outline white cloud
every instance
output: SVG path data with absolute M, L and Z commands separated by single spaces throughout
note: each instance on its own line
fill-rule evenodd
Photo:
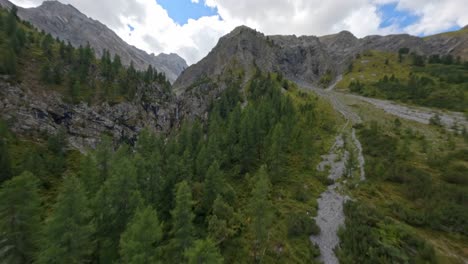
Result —
M 202 3 L 210 7 L 217 8 L 219 16 L 210 16 L 197 19 L 189 19 L 187 24 L 179 25 L 172 20 L 164 9 L 154 0 L 60 0 L 65 3 L 70 3 L 89 16 L 101 21 L 112 29 L 127 42 L 149 52 L 157 53 L 162 52 L 175 52 L 185 58 L 189 64 L 196 62 L 206 55 L 217 42 L 220 37 L 232 30 L 235 26 L 244 24 L 268 34 L 324 35 L 334 33 L 343 30 L 349 30 L 359 37 L 371 34 L 386 34 L 404 31 L 414 34 L 432 34 L 446 29 L 455 25 L 462 26 L 468 23 L 468 12 L 466 12 L 466 0 L 305 0 L 189 0 L 194 3 Z M 396 3 L 399 10 L 406 11 L 421 17 L 420 21 L 404 29 L 398 28 L 397 24 L 384 28 L 378 28 L 383 18 L 378 9 L 379 4 Z M 12 0 L 18 5 L 27 7 L 36 6 L 42 2 L 41 0 Z M 127 23 L 136 29 L 130 34 Z

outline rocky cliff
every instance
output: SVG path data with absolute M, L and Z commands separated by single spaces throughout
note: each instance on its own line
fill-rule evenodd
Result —
M 154 67 L 160 72 L 164 72 L 171 84 L 187 66 L 185 60 L 176 54 L 160 54 L 155 56 L 128 44 L 124 41 L 111 30 L 100 22 L 88 17 L 72 6 L 63 4 L 57 1 L 44 1 L 43 4 L 35 8 L 24 8 L 18 7 L 18 16 L 22 19 L 29 22 L 39 29 L 51 34 L 54 38 L 57 37 L 62 40 L 68 41 L 76 47 L 89 43 L 99 57 L 101 56 L 104 49 L 109 50 L 112 55 L 117 54 L 121 57 L 122 63 L 128 66 L 132 60 L 137 69 L 145 71 L 149 64 Z M 7 0 L 0 0 L 0 6 L 11 8 L 12 4 Z
M 459 56 L 464 59 L 468 59 L 468 27 L 458 31 L 421 38 L 405 34 L 382 36 L 368 36 L 361 39 L 356 38 L 352 33 L 344 31 L 337 34 L 319 37 L 311 36 L 267 36 L 245 26 L 240 26 L 227 35 L 221 38 L 215 48 L 201 61 L 185 70 L 174 84 L 175 89 L 180 93 L 199 79 L 208 76 L 214 79 L 228 69 L 239 68 L 247 71 L 255 65 L 263 71 L 269 71 L 280 72 L 289 79 L 316 84 L 326 72 L 336 77 L 347 68 L 349 61 L 359 53 L 368 50 L 374 50 L 396 52 L 401 48 L 406 47 L 412 51 L 420 54 L 429 55 L 434 54 Z
M 20 83 L 13 83 L 0 79 L 0 117 L 10 123 L 13 132 L 31 138 L 37 138 L 45 134 L 55 134 L 60 130 L 64 130 L 68 135 L 70 145 L 82 151 L 89 147 L 94 147 L 100 140 L 103 135 L 110 135 L 115 141 L 126 142 L 132 144 L 135 140 L 139 131 L 144 128 L 148 128 L 156 132 L 168 132 L 177 121 L 175 121 L 177 104 L 174 98 L 161 89 L 157 84 L 138 88 L 137 94 L 133 100 L 111 105 L 105 102 L 98 105 L 89 105 L 83 102 L 79 104 L 71 104 L 64 102 L 62 94 L 45 89 L 33 88 Z

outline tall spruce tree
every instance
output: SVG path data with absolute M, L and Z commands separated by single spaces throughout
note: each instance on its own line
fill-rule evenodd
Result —
M 10 153 L 8 143 L 8 139 L 9 135 L 7 127 L 1 120 L 0 123 L 0 184 L 5 181 L 9 179 L 10 179 L 12 171 L 11 164 Z
M 130 159 L 125 155 L 129 155 L 127 150 L 119 150 L 120 153 L 116 153 L 110 167 L 110 175 L 98 193 L 95 200 L 93 208 L 97 223 L 97 243 L 99 258 L 102 263 L 112 263 L 118 256 L 118 247 L 120 235 L 124 230 L 129 220 L 133 215 L 135 211 L 143 202 L 138 189 L 136 178 L 136 170 Z
M 222 197 L 218 195 L 216 199 L 213 204 L 212 213 L 208 218 L 208 233 L 210 238 L 217 244 L 221 243 L 235 234 L 235 226 L 237 223 L 237 216 L 232 207 L 226 203 Z
M 150 207 L 145 207 L 137 210 L 134 216 L 128 224 L 126 229 L 120 239 L 120 253 L 123 263 L 130 264 L 135 264 L 158 263 L 160 255 L 158 247 L 163 235 L 161 225 L 159 222 L 156 211 Z
M 185 252 L 185 255 L 189 264 L 220 264 L 224 262 L 223 258 L 218 249 L 215 243 L 209 239 L 199 240 L 195 241 L 194 245 Z
M 27 263 L 31 263 L 37 251 L 38 240 L 40 225 L 40 216 L 41 212 L 38 185 L 38 180 L 32 173 L 25 172 L 5 182 L 4 182 L 0 190 L 0 232 L 1 236 L 0 243 L 0 258 L 3 263 L 18 264 Z
M 171 211 L 172 219 L 172 228 L 171 233 L 173 237 L 171 242 L 173 253 L 174 262 L 178 262 L 182 261 L 182 253 L 193 245 L 193 237 L 194 227 L 193 222 L 194 218 L 194 214 L 192 211 L 192 193 L 187 181 L 182 181 L 177 185 L 175 195 L 175 208 Z
M 202 206 L 206 214 L 209 214 L 215 200 L 218 195 L 222 193 L 223 189 L 224 181 L 224 176 L 216 159 L 211 165 L 208 170 L 205 177 L 204 186 L 204 193 L 203 197 Z
M 272 223 L 273 217 L 273 207 L 269 197 L 271 188 L 266 166 L 261 166 L 254 179 L 254 185 L 252 191 L 248 210 L 251 220 L 249 227 L 251 233 L 253 237 L 253 243 L 252 247 L 256 261 L 260 261 L 264 253 L 265 247 L 268 240 L 269 233 L 269 229 Z
M 90 207 L 85 191 L 80 180 L 74 176 L 69 176 L 64 179 L 63 185 L 58 196 L 51 215 L 47 220 L 44 229 L 38 263 L 80 263 L 87 262 L 94 248 L 92 240 L 94 229 Z

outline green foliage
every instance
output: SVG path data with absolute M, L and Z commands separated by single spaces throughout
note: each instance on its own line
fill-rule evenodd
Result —
M 255 182 L 252 191 L 249 204 L 249 216 L 251 217 L 250 230 L 252 234 L 252 241 L 253 243 L 252 248 L 256 261 L 260 260 L 263 256 L 270 229 L 273 219 L 273 208 L 270 199 L 270 183 L 267 172 L 266 166 L 261 166 L 254 179 Z
M 39 234 L 41 210 L 38 183 L 38 179 L 29 172 L 25 172 L 20 175 L 13 178 L 3 183 L 0 190 L 0 234 L 2 234 L 2 238 L 0 242 L 0 258 L 7 263 L 31 263 L 37 251 Z
M 94 232 L 94 227 L 91 221 L 91 214 L 90 205 L 83 187 L 79 179 L 73 176 L 69 176 L 64 179 L 62 188 L 53 209 L 53 212 L 46 221 L 38 259 L 37 263 L 82 263 L 89 259 L 93 249 L 92 236 Z
M 4 122 L 0 120 L 0 184 L 9 179 L 12 175 L 10 152 L 8 142 L 9 138 L 10 138 L 7 126 Z
M 351 92 L 367 96 L 407 102 L 425 106 L 440 108 L 463 112 L 467 110 L 468 100 L 467 94 L 468 72 L 463 65 L 455 63 L 450 55 L 444 56 L 441 58 L 437 55 L 430 56 L 429 59 L 423 56 L 412 53 L 411 56 L 412 61 L 411 65 L 403 65 L 400 70 L 394 69 L 390 65 L 377 60 L 371 64 L 375 67 L 370 68 L 366 65 L 366 75 L 372 74 L 376 78 L 362 78 L 363 74 L 359 72 L 359 76 L 352 72 L 347 74 L 344 79 L 346 80 L 351 79 L 347 86 Z M 378 53 L 376 54 L 383 56 L 388 60 L 390 55 L 385 56 Z M 401 55 L 406 53 L 398 53 Z M 406 69 L 407 73 L 402 69 Z
M 223 192 L 223 184 L 224 186 L 223 179 L 224 177 L 217 161 L 214 161 L 208 170 L 205 178 L 204 187 L 204 195 L 202 203 L 202 208 L 203 207 L 205 212 L 209 212 L 212 207 L 215 200 L 217 196 Z
M 185 254 L 189 264 L 202 264 L 206 263 L 215 264 L 219 264 L 223 263 L 223 258 L 220 253 L 215 244 L 211 240 L 207 239 L 208 240 L 199 240 L 195 241 L 193 246 L 186 251 Z
M 18 174 L 26 170 L 34 171 L 41 181 L 41 192 L 46 207 L 51 209 L 45 223 L 46 229 L 42 236 L 43 248 L 32 261 L 46 261 L 69 250 L 66 245 L 57 243 L 70 236 L 53 235 L 74 221 L 56 222 L 72 215 L 77 219 L 88 213 L 86 209 L 70 212 L 63 209 L 73 200 L 79 200 L 83 193 L 90 200 L 91 222 L 96 229 L 83 257 L 83 261 L 105 263 L 139 261 L 147 256 L 162 262 L 181 262 L 208 257 L 218 259 L 220 253 L 227 262 L 248 262 L 251 255 L 270 263 L 276 258 L 286 262 L 299 259 L 310 260 L 318 252 L 311 248 L 307 235 L 287 235 L 295 223 L 307 234 L 314 220 L 305 221 L 306 212 L 314 210 L 310 202 L 324 188 L 315 175 L 315 165 L 334 131 L 334 122 L 330 109 L 314 96 L 299 91 L 291 84 L 288 91 L 281 90 L 282 84 L 275 75 L 268 77 L 260 73 L 243 91 L 238 81 L 227 81 L 230 86 L 213 101 L 206 120 L 186 123 L 169 135 L 155 134 L 149 129 L 142 130 L 133 149 L 122 145 L 116 150 L 112 141 L 105 136 L 97 148 L 83 155 L 66 149 L 65 130 L 51 136 L 28 141 L 13 134 L 0 131 L 11 158 L 12 174 Z M 96 60 L 88 56 L 89 49 L 83 47 L 76 54 L 72 48 L 63 43 L 52 46 L 53 58 L 63 60 L 65 64 L 62 83 L 69 83 L 70 78 L 66 64 L 78 60 L 95 66 Z M 98 78 L 117 80 L 115 68 L 136 78 L 137 71 L 116 67 L 107 54 L 102 59 L 108 73 Z M 147 229 L 149 217 L 136 217 L 147 207 L 154 208 L 161 223 L 158 228 Z M 82 191 L 64 191 L 59 185 L 71 187 L 67 177 L 63 183 L 63 175 L 76 174 L 83 187 L 75 186 Z M 88 87 L 78 71 L 71 77 L 81 84 L 84 92 Z M 269 176 L 255 176 L 252 180 L 247 174 L 256 174 L 271 175 L 273 184 L 269 184 Z M 74 251 L 67 257 L 74 258 L 86 250 Z M 281 199 L 270 200 L 269 193 L 278 193 Z M 289 221 L 288 215 L 298 216 L 299 222 Z M 71 228 L 61 233 L 75 232 L 79 229 Z M 285 251 L 279 252 L 273 249 L 279 246 Z M 298 200 L 297 189 L 303 192 Z M 83 93 L 79 93 L 78 100 L 83 99 Z M 260 168 L 263 163 L 269 166 Z
M 137 208 L 142 205 L 142 199 L 138 189 L 136 177 L 136 170 L 133 164 L 126 157 L 128 153 L 125 147 L 121 147 L 113 158 L 109 177 L 96 195 L 94 212 L 97 225 L 97 235 L 99 240 L 98 245 L 100 259 L 107 263 L 117 258 L 117 250 L 120 236 Z
M 454 150 L 443 156 L 436 155 L 425 162 L 423 169 L 412 161 L 411 145 L 416 139 L 409 134 L 398 136 L 387 133 L 374 123 L 368 128 L 361 129 L 360 136 L 366 160 L 366 175 L 373 183 L 378 185 L 387 182 L 397 185 L 403 196 L 413 202 L 424 201 L 416 204 L 417 210 L 403 203 L 390 209 L 400 220 L 412 225 L 430 228 L 435 230 L 457 232 L 465 234 L 468 227 L 468 216 L 465 201 L 467 190 L 464 161 L 466 161 L 466 153 L 461 150 Z M 437 174 L 443 181 L 436 179 Z
M 233 208 L 226 203 L 219 194 L 213 204 L 212 213 L 208 218 L 208 229 L 209 237 L 218 244 L 232 237 L 235 233 L 237 228 L 236 226 L 238 223 L 238 217 Z
M 173 256 L 173 260 L 176 261 L 176 260 L 181 261 L 181 252 L 185 252 L 189 248 L 192 246 L 194 238 L 193 237 L 193 233 L 194 229 L 193 220 L 195 216 L 192 211 L 192 195 L 190 187 L 186 181 L 183 181 L 177 185 L 175 196 L 175 209 L 171 212 L 173 223 L 172 221 L 172 226 L 171 233 L 173 237 L 171 242 L 172 244 Z
M 40 80 L 39 85 L 44 88 L 56 90 L 61 93 L 68 102 L 77 103 L 84 101 L 89 103 L 114 102 L 119 102 L 123 100 L 130 100 L 134 97 L 137 90 L 148 91 L 155 89 L 155 84 L 165 95 L 170 96 L 170 83 L 163 74 L 150 67 L 146 72 L 137 71 L 132 65 L 127 68 L 123 66 L 120 57 L 116 56 L 112 59 L 109 51 L 104 51 L 101 60 L 96 59 L 93 50 L 89 44 L 75 48 L 69 43 L 54 39 L 50 34 L 39 32 L 26 22 L 20 21 L 13 11 L 8 12 L 0 9 L 0 20 L 6 24 L 0 28 L 0 74 L 11 75 L 10 81 Z M 17 67 L 18 63 L 25 66 L 21 68 Z
M 134 264 L 158 263 L 160 259 L 161 254 L 159 251 L 158 246 L 161 241 L 163 234 L 156 211 L 150 207 L 145 207 L 137 210 L 134 216 L 128 224 L 126 229 L 120 239 L 120 253 L 123 263 Z
M 337 255 L 341 263 L 436 263 L 435 254 L 431 246 L 417 237 L 403 225 L 396 222 L 390 218 L 386 218 L 370 207 L 349 201 L 345 205 L 344 209 L 346 216 L 345 224 L 347 228 L 342 228 L 339 233 L 341 240 L 339 249 Z

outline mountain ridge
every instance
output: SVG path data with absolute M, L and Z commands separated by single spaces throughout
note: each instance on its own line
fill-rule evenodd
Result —
M 85 15 L 72 5 L 68 4 L 64 4 L 58 1 L 44 1 L 40 6 L 32 8 L 24 8 L 18 7 L 18 16 L 22 19 L 29 22 L 39 29 L 51 34 L 54 38 L 57 37 L 64 41 L 69 41 L 74 47 L 85 46 L 88 42 L 95 51 L 98 57 L 102 56 L 104 49 L 109 51 L 113 55 L 118 54 L 121 58 L 123 64 L 128 66 L 133 61 L 135 68 L 145 71 L 150 64 L 160 72 L 164 72 L 171 84 L 187 66 L 185 60 L 175 53 L 167 54 L 162 53 L 158 55 L 150 54 L 127 43 L 123 40 L 114 32 L 105 25 L 98 21 Z M 10 8 L 14 5 L 7 0 L 0 0 L 0 6 Z
M 406 34 L 396 34 L 383 36 L 375 35 L 358 38 L 348 31 L 342 31 L 338 33 L 319 37 L 315 36 L 275 35 L 268 36 L 246 26 L 239 26 L 226 35 L 220 38 L 217 44 L 208 55 L 199 62 L 189 67 L 181 74 L 174 84 L 175 89 L 180 92 L 204 75 L 219 75 L 227 65 L 227 61 L 238 60 L 245 70 L 248 64 L 254 63 L 263 71 L 280 72 L 289 79 L 318 84 L 322 76 L 327 73 L 334 78 L 344 72 L 352 58 L 367 50 L 374 50 L 390 52 L 397 52 L 401 48 L 408 48 L 413 52 L 424 55 L 430 55 L 434 54 L 459 56 L 463 59 L 468 59 L 468 36 L 462 29 L 460 34 L 436 35 L 422 38 Z

